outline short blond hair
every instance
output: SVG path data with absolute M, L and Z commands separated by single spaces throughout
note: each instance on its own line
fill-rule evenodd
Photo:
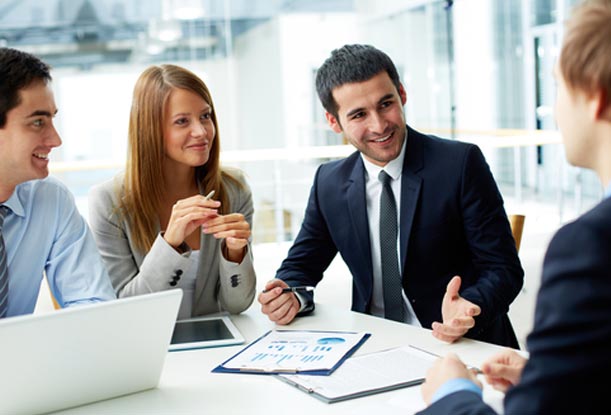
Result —
M 602 90 L 607 98 L 606 106 L 610 104 L 611 96 L 611 0 L 586 0 L 575 8 L 571 16 L 566 23 L 566 30 L 559 62 L 559 69 L 565 81 L 570 88 L 589 94 Z

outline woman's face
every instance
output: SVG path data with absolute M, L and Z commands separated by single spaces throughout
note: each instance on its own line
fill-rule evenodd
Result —
M 166 159 L 174 162 L 192 167 L 202 166 L 208 161 L 211 147 L 216 134 L 215 127 L 212 120 L 212 108 L 202 97 L 193 92 L 184 89 L 174 88 L 171 92 L 164 112 L 163 129 L 164 147 Z

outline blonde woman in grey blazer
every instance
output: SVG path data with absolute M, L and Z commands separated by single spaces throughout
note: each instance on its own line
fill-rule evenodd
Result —
M 182 287 L 185 294 L 178 319 L 223 311 L 239 314 L 250 306 L 254 298 L 256 282 L 250 242 L 253 210 L 252 195 L 242 173 L 238 170 L 221 168 L 219 161 L 220 148 L 218 126 L 210 93 L 203 81 L 190 71 L 174 65 L 152 66 L 144 71 L 135 85 L 128 135 L 128 160 L 125 172 L 106 182 L 93 188 L 89 197 L 89 222 L 117 295 L 123 297 Z

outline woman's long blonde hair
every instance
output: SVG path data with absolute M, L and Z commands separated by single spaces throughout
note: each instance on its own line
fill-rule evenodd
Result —
M 164 110 L 172 89 L 178 88 L 190 91 L 202 97 L 211 108 L 211 118 L 217 133 L 211 147 L 208 161 L 203 165 L 195 168 L 195 178 L 199 187 L 207 192 L 215 189 L 215 199 L 221 201 L 220 213 L 226 213 L 230 211 L 228 196 L 221 176 L 241 185 L 234 177 L 220 168 L 220 144 L 218 124 L 211 95 L 205 83 L 196 75 L 187 69 L 173 65 L 162 65 L 148 67 L 140 76 L 135 85 L 128 129 L 128 153 L 124 183 L 124 191 L 120 201 L 120 211 L 127 219 L 130 225 L 135 246 L 145 253 L 150 249 L 156 236 L 159 222 L 159 213 L 163 199 L 165 183 L 162 167 L 165 155 L 163 134 Z

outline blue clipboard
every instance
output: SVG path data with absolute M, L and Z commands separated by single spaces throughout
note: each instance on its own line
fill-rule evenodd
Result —
M 213 373 L 229 373 L 252 374 L 261 374 L 265 375 L 276 374 L 296 374 L 325 376 L 330 374 L 334 371 L 364 343 L 371 335 L 370 333 L 347 332 L 337 331 L 305 330 L 275 330 L 275 332 L 283 333 L 308 334 L 319 334 L 327 336 L 339 336 L 347 334 L 353 335 L 357 334 L 361 334 L 361 339 L 349 349 L 343 355 L 331 368 L 318 369 L 314 370 L 304 370 L 276 367 L 278 368 L 267 368 L 263 369 L 254 365 L 250 367 L 239 367 L 241 368 L 226 367 L 227 364 L 244 353 L 249 352 L 251 348 L 257 347 L 259 343 L 274 331 L 270 330 L 225 361 L 212 370 Z

